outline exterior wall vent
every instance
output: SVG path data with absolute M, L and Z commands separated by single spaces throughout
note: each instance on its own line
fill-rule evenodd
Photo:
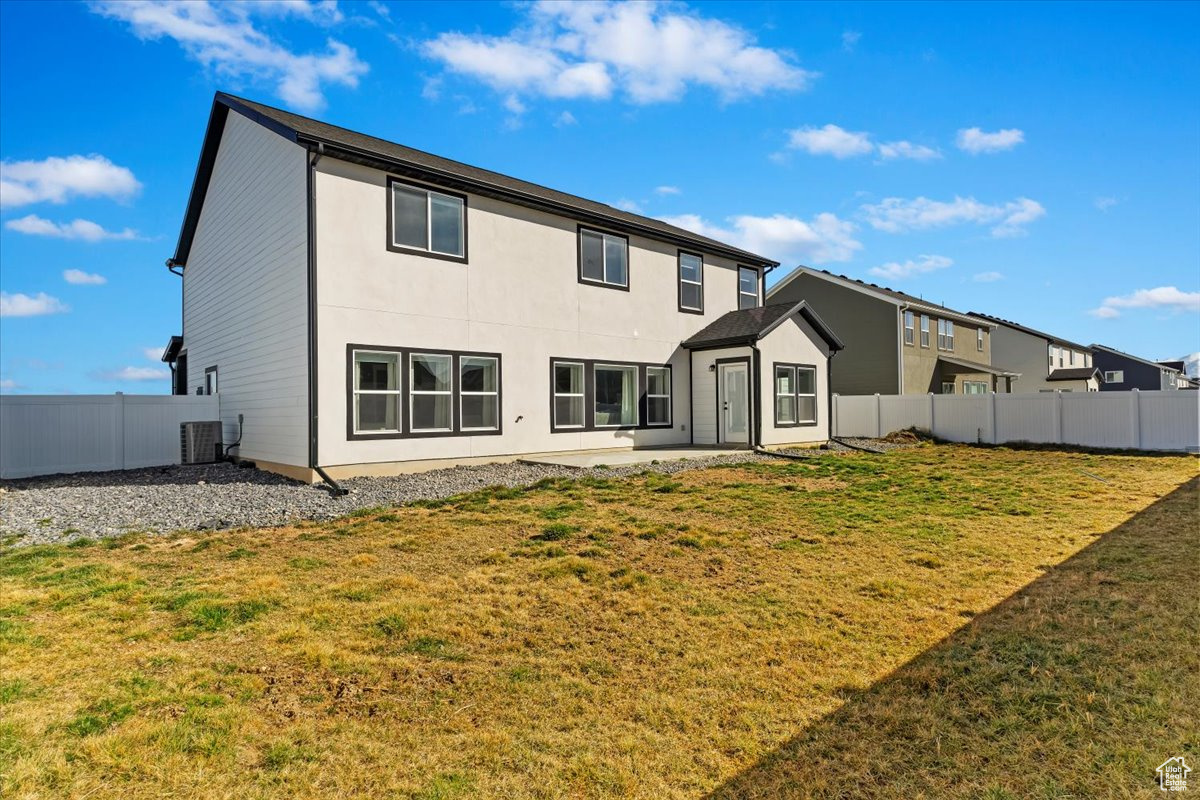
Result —
M 181 465 L 215 463 L 220 455 L 222 425 L 221 421 L 193 421 L 180 423 L 181 445 Z

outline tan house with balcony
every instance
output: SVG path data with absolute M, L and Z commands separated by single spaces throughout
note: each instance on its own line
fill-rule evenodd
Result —
M 830 382 L 833 392 L 845 395 L 880 394 L 968 394 L 1009 391 L 1020 374 L 992 361 L 992 339 L 997 323 L 894 290 L 824 271 L 799 266 L 767 291 L 767 303 L 806 301 L 822 318 L 832 322 L 846 346 L 833 368 Z

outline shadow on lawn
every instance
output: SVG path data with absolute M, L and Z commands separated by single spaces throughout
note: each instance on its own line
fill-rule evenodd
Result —
M 1200 759 L 1200 720 L 1194 700 L 1200 695 L 1200 586 L 1200 479 L 1192 479 L 866 690 L 852 693 L 843 707 L 807 727 L 801 734 L 712 793 L 711 798 L 839 797 L 1081 797 L 1158 795 L 1154 767 L 1177 754 Z

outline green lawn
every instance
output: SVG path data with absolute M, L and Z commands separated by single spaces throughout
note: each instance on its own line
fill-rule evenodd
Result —
M 1152 769 L 1171 755 L 1200 759 L 1199 490 L 1193 457 L 1133 457 L 928 445 L 883 456 L 854 455 L 608 480 L 550 481 L 527 490 L 503 489 L 294 527 L 3 550 L 0 556 L 0 795 L 15 797 L 673 797 L 725 796 L 1030 797 L 1158 796 Z

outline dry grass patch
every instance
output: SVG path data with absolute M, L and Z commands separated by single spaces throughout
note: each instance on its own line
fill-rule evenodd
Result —
M 1196 485 L 1165 514 L 1134 516 L 1197 473 L 1193 458 L 1144 458 L 928 446 L 885 456 L 830 457 L 619 480 L 549 481 L 527 490 L 503 489 L 281 529 L 124 540 L 115 547 L 45 547 L 6 551 L 0 558 L 0 792 L 7 796 L 404 797 L 696 796 L 723 786 L 729 794 L 753 794 L 760 785 L 785 794 L 816 783 L 785 768 L 791 747 L 813 761 L 851 746 L 829 723 L 883 686 L 891 708 L 956 681 L 957 660 L 930 660 L 939 642 L 1025 585 L 1061 572 L 1059 565 L 1117 526 L 1195 551 Z M 1087 757 L 1139 768 L 1171 740 L 1146 724 L 1147 711 L 1114 684 L 1083 679 L 1105 656 L 1100 643 L 1062 655 L 1063 639 L 1049 639 L 1037 656 L 981 638 L 970 653 L 982 663 L 1009 665 L 972 687 L 980 709 L 1013 710 L 1030 701 L 1002 676 L 1053 661 L 1059 702 L 1080 703 L 1092 714 L 1014 759 L 974 762 L 969 792 L 937 763 L 913 768 L 901 794 L 977 794 L 984 789 L 1028 794 L 1025 775 L 1093 740 Z M 1191 628 L 1146 599 L 1168 594 L 1183 603 L 1186 593 L 1132 547 L 1084 581 L 1062 583 L 1062 602 L 1127 602 L 1170 643 Z M 948 715 L 942 740 L 987 751 L 1005 740 L 962 712 Z M 1109 792 L 1121 770 L 1074 769 L 1061 776 L 1067 790 L 1082 795 Z M 1008 604 L 1006 613 L 1027 627 L 1046 620 L 1043 606 Z M 909 663 L 922 665 L 917 683 L 879 681 Z M 1184 713 L 1183 701 L 1155 692 L 1156 709 Z M 1018 740 L 1027 718 L 1015 711 L 1005 731 Z M 1104 616 L 1097 613 L 1062 615 L 1067 628 Z M 901 747 L 888 768 L 902 776 L 910 760 Z M 847 754 L 855 770 L 868 760 L 865 746 Z M 1120 628 L 1106 647 L 1134 647 Z M 1142 774 L 1128 773 L 1127 793 L 1144 784 Z

